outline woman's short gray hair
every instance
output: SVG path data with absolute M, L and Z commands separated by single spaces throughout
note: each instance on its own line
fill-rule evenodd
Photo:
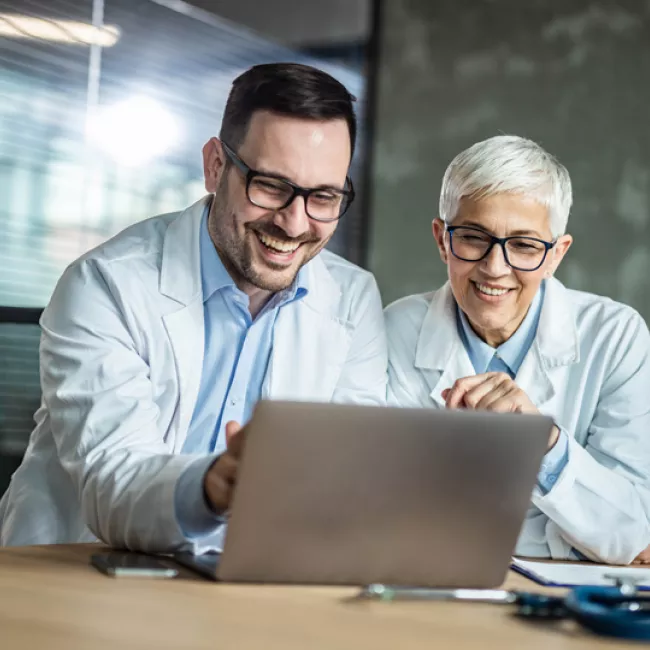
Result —
M 568 171 L 558 160 L 533 141 L 518 136 L 502 135 L 476 143 L 456 156 L 447 168 L 443 179 L 439 206 L 441 219 L 450 225 L 457 215 L 460 201 L 463 197 L 479 199 L 506 192 L 518 193 L 536 200 L 548 209 L 551 231 L 554 239 L 565 232 L 572 201 L 572 187 Z

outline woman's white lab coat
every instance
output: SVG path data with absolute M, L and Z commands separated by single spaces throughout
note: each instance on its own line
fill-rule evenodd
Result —
M 516 550 L 519 555 L 574 559 L 573 548 L 593 559 L 613 563 L 629 563 L 650 541 L 650 337 L 644 320 L 632 308 L 602 297 L 566 289 L 558 280 L 548 280 L 537 334 L 515 380 L 541 412 L 551 416 L 569 435 L 569 461 L 553 488 L 545 495 L 536 486 Z M 389 347 L 389 404 L 445 408 L 441 392 L 459 378 L 476 374 L 457 331 L 456 306 L 449 284 L 435 292 L 403 298 L 385 309 Z

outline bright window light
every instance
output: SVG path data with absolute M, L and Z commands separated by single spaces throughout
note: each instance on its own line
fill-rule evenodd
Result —
M 76 21 L 27 16 L 18 14 L 0 13 L 0 37 L 31 39 L 37 39 L 68 44 L 85 45 L 99 45 L 105 47 L 111 47 L 119 40 L 120 32 L 118 26 L 108 25 L 97 27 L 89 24 Z
M 164 107 L 152 99 L 144 96 L 136 96 L 111 106 L 99 109 L 88 119 L 87 134 L 88 140 L 120 164 L 128 166 L 137 166 L 164 155 L 178 142 L 180 133 L 176 120 Z

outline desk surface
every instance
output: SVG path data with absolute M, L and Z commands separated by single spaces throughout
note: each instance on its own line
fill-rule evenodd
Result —
M 212 583 L 185 571 L 175 580 L 108 578 L 88 565 L 90 554 L 99 547 L 92 545 L 61 546 L 0 549 L 0 637 L 4 648 L 47 648 L 53 650 L 135 649 L 139 648 L 174 649 L 197 648 L 286 650 L 331 649 L 361 650 L 439 648 L 469 649 L 513 648 L 529 650 L 620 648 L 622 643 L 594 637 L 571 622 L 543 625 L 522 621 L 510 616 L 508 606 L 460 603 L 372 602 L 349 602 L 356 589 L 324 587 L 249 586 Z M 515 574 L 509 574 L 506 587 L 540 591 L 533 583 Z

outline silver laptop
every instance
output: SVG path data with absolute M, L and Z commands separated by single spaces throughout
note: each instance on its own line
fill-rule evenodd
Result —
M 503 583 L 553 424 L 551 418 L 531 415 L 268 401 L 258 403 L 249 427 L 222 555 L 176 556 L 179 562 L 223 581 L 360 585 L 374 583 L 437 587 L 492 587 Z

